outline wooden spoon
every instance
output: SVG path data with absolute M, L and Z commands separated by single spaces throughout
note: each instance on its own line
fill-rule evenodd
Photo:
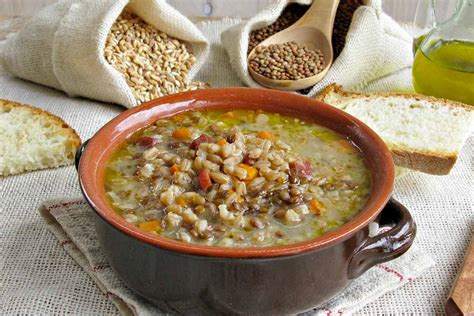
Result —
M 463 266 L 455 282 L 448 300 L 445 306 L 446 315 L 451 316 L 474 315 L 474 235 L 473 238 L 468 249 Z
M 275 34 L 260 43 L 252 50 L 248 56 L 249 62 L 257 47 L 273 44 L 280 44 L 293 41 L 305 45 L 311 49 L 318 49 L 322 52 L 325 63 L 325 68 L 316 75 L 296 80 L 277 80 L 268 78 L 257 73 L 249 67 L 249 71 L 254 80 L 266 87 L 281 90 L 298 90 L 307 88 L 312 86 L 324 78 L 332 63 L 333 59 L 333 50 L 331 41 L 335 16 L 339 2 L 339 0 L 314 0 L 306 13 L 295 23 L 286 29 Z

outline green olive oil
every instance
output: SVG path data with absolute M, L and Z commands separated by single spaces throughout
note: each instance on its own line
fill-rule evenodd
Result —
M 413 65 L 413 82 L 415 90 L 419 93 L 459 101 L 467 104 L 474 105 L 474 42 L 450 41 L 437 40 L 432 43 L 425 49 L 418 49 L 416 53 Z

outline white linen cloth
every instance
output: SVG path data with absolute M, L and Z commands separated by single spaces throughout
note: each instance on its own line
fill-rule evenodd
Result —
M 44 201 L 59 197 L 74 197 L 80 195 L 75 169 L 71 166 L 57 169 L 38 171 L 0 179 L 0 314 L 7 315 L 30 314 L 117 315 L 117 310 L 109 296 L 104 295 L 97 285 L 71 257 L 67 255 L 58 241 L 50 232 L 37 211 L 38 206 Z M 393 196 L 409 208 L 418 226 L 418 232 L 414 246 L 427 252 L 437 263 L 419 277 L 404 286 L 388 292 L 372 302 L 358 301 L 362 305 L 367 304 L 358 312 L 362 315 L 401 314 L 433 315 L 443 313 L 443 306 L 454 278 L 462 262 L 474 225 L 472 189 L 474 185 L 473 170 L 474 140 L 471 136 L 461 153 L 459 160 L 449 176 L 438 177 L 415 172 L 410 172 L 396 181 Z M 69 98 L 64 93 L 5 75 L 0 73 L 0 97 L 39 106 L 61 117 L 77 130 L 83 140 L 90 138 L 100 127 L 124 109 L 120 107 L 78 98 Z M 242 84 L 233 72 L 224 49 L 218 40 L 222 31 L 241 21 L 225 19 L 220 21 L 204 22 L 196 24 L 211 42 L 212 49 L 208 61 L 196 79 L 208 82 L 213 86 L 237 86 Z M 374 91 L 378 89 L 411 89 L 410 68 L 370 83 L 366 90 Z M 385 277 L 396 281 L 396 274 L 387 273 Z M 337 306 L 330 315 L 337 315 Z

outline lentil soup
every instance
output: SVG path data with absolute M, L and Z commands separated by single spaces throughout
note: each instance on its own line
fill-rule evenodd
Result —
M 280 245 L 313 239 L 348 222 L 363 208 L 370 194 L 370 172 L 366 167 L 361 153 L 347 140 L 327 128 L 292 117 L 259 111 L 237 110 L 229 112 L 216 110 L 203 112 L 187 112 L 168 118 L 159 119 L 155 124 L 135 133 L 113 155 L 107 165 L 105 183 L 108 200 L 116 211 L 128 222 L 146 231 L 184 242 L 227 247 L 243 247 Z

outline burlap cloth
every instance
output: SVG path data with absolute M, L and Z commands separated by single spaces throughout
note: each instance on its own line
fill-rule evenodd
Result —
M 51 4 L 29 19 L 27 23 L 0 48 L 0 64 L 10 73 L 18 77 L 66 92 L 69 96 L 79 96 L 101 101 L 120 104 L 126 107 L 134 107 L 137 102 L 124 77 L 106 61 L 103 53 L 110 28 L 126 6 L 146 22 L 161 31 L 187 42 L 193 51 L 196 61 L 189 71 L 188 78 L 192 78 L 205 62 L 209 49 L 209 45 L 204 36 L 191 21 L 163 0 L 62 0 Z
M 75 171 L 72 166 L 58 169 L 34 172 L 0 179 L 0 268 L 0 314 L 16 315 L 23 314 L 71 314 L 80 315 L 102 314 L 107 315 L 118 314 L 110 295 L 104 295 L 97 285 L 72 258 L 65 253 L 63 247 L 69 247 L 66 240 L 62 244 L 49 232 L 37 209 L 41 202 L 59 197 L 74 197 L 80 194 Z M 454 278 L 461 264 L 464 253 L 467 248 L 474 222 L 472 189 L 474 185 L 473 166 L 474 139 L 472 136 L 463 148 L 459 161 L 449 176 L 438 177 L 411 172 L 396 181 L 394 196 L 410 209 L 418 225 L 418 235 L 414 245 L 430 254 L 437 263 L 420 277 L 370 303 L 360 310 L 359 314 L 440 314 Z M 100 126 L 122 111 L 121 107 L 93 102 L 83 99 L 70 99 L 63 93 L 0 74 L 0 97 L 39 106 L 62 117 L 76 129 L 84 140 L 90 138 Z M 237 86 L 242 84 L 233 73 L 224 50 L 219 43 L 219 36 L 224 29 L 236 24 L 238 20 L 226 20 L 198 23 L 199 27 L 211 42 L 211 54 L 208 62 L 197 78 L 209 82 L 214 86 Z M 410 69 L 406 69 L 370 83 L 365 87 L 366 91 L 393 89 L 400 90 L 411 90 Z M 400 279 L 395 273 L 387 273 L 387 278 Z M 336 309 L 332 314 L 339 314 Z
M 412 52 L 411 45 L 405 45 L 406 41 L 411 41 L 410 35 L 404 30 L 389 16 L 382 11 L 382 0 L 363 0 L 364 5 L 359 6 L 354 13 L 350 26 L 345 37 L 345 47 L 334 61 L 324 78 L 304 93 L 309 96 L 314 96 L 331 83 L 337 82 L 347 88 L 360 90 L 365 88 L 369 82 L 411 65 L 412 61 Z M 250 32 L 259 29 L 272 23 L 279 17 L 282 11 L 289 3 L 310 4 L 312 0 L 277 0 L 272 2 L 267 7 L 246 21 L 230 28 L 222 34 L 221 40 L 228 53 L 233 68 L 245 85 L 252 87 L 262 87 L 258 82 L 254 81 L 248 70 L 247 55 Z

